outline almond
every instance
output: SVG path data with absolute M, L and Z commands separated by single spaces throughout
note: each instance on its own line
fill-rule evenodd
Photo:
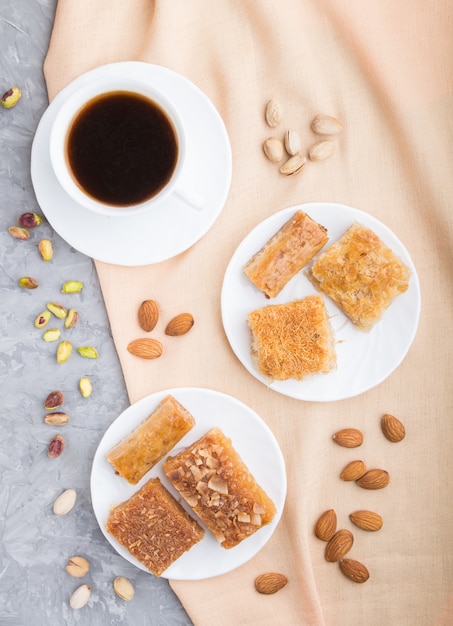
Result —
M 359 447 L 363 442 L 363 435 L 361 431 L 357 429 L 353 428 L 345 428 L 335 433 L 332 438 L 338 445 L 349 448 Z
M 336 562 L 343 558 L 350 550 L 353 544 L 354 538 L 352 533 L 348 530 L 343 529 L 338 531 L 337 531 L 327 544 L 325 551 L 325 559 L 330 562 Z
M 356 482 L 360 487 L 371 490 L 375 490 L 380 489 L 385 487 L 389 484 L 390 480 L 389 474 L 386 470 L 378 469 L 369 470 L 359 479 Z
M 259 593 L 268 595 L 276 593 L 280 590 L 287 584 L 288 580 L 286 576 L 280 573 L 266 573 L 258 576 L 255 580 L 255 588 Z
M 138 310 L 138 324 L 144 331 L 148 332 L 152 331 L 155 327 L 157 323 L 159 316 L 159 312 L 157 304 L 154 300 L 144 300 L 141 304 Z
M 163 351 L 163 347 L 161 343 L 154 339 L 141 338 L 143 339 L 137 339 L 130 342 L 127 347 L 128 352 L 140 358 L 147 359 L 153 359 L 157 358 L 161 356 Z
M 350 520 L 357 526 L 362 529 L 368 531 L 377 531 L 381 529 L 383 524 L 383 520 L 381 516 L 374 512 L 366 510 L 359 510 L 354 512 L 349 515 Z
M 401 421 L 393 415 L 389 414 L 385 414 L 381 420 L 381 425 L 382 431 L 386 438 L 390 441 L 394 443 L 399 442 L 405 437 L 405 428 Z
M 315 534 L 320 540 L 328 542 L 332 538 L 335 533 L 337 525 L 337 519 L 336 512 L 332 509 L 331 509 L 324 512 L 320 517 L 317 522 L 315 526 Z
M 354 582 L 359 583 L 363 583 L 367 581 L 369 577 L 369 573 L 367 568 L 363 564 L 356 560 L 350 559 L 342 559 L 339 564 L 340 568 L 344 575 Z
M 193 316 L 189 313 L 181 313 L 173 318 L 167 325 L 165 330 L 165 334 L 171 336 L 179 336 L 187 333 L 191 329 L 194 324 L 194 320 Z
M 345 481 L 353 481 L 357 480 L 363 476 L 366 471 L 366 467 L 364 462 L 360 460 L 355 460 L 347 464 L 340 474 L 340 478 Z

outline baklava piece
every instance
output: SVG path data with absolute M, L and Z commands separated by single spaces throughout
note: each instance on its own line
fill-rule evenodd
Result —
M 113 467 L 116 473 L 132 484 L 137 484 L 142 477 L 172 449 L 181 438 L 191 430 L 195 423 L 193 416 L 172 396 L 168 395 L 160 403 L 153 413 L 149 416 L 123 440 L 107 453 L 106 458 Z
M 256 481 L 239 455 L 235 450 L 230 439 L 226 437 L 219 428 L 213 428 L 183 452 L 165 461 L 163 467 L 165 474 L 192 509 L 213 534 L 223 548 L 230 549 L 252 535 L 273 519 L 276 512 L 274 503 Z
M 312 295 L 299 300 L 284 304 L 269 305 L 253 311 L 248 315 L 247 320 L 251 333 L 251 352 L 257 370 L 264 376 L 281 381 L 289 379 L 301 380 L 309 375 L 329 372 L 336 368 L 336 357 L 333 333 L 322 295 Z
M 353 224 L 340 239 L 319 256 L 308 273 L 309 278 L 318 289 L 332 299 L 359 329 L 368 331 L 380 320 L 385 311 L 397 297 L 409 288 L 410 270 L 373 231 L 359 224 Z
M 151 478 L 133 495 L 126 501 L 113 508 L 106 523 L 106 530 L 155 576 L 160 577 L 167 568 L 203 538 L 204 531 L 196 520 L 192 519 L 182 507 L 163 486 L 158 478 Z
M 328 241 L 327 230 L 321 225 L 316 222 L 302 211 L 297 211 L 244 266 L 243 270 L 247 277 L 269 298 L 276 297 L 289 281 L 297 273 L 309 262 Z

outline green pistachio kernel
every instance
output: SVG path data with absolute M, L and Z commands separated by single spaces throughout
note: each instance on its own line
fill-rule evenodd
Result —
M 31 277 L 21 277 L 18 282 L 19 286 L 28 289 L 33 289 L 37 288 L 39 284 L 37 280 Z
M 42 218 L 40 215 L 33 212 L 25 212 L 20 215 L 18 219 L 18 224 L 23 227 L 28 228 L 33 228 L 42 224 Z
M 63 319 L 65 318 L 67 314 L 67 310 L 60 304 L 55 302 L 51 302 L 46 305 L 48 310 L 59 319 Z
M 78 312 L 74 309 L 69 309 L 65 320 L 64 323 L 65 328 L 69 329 L 70 328 L 74 328 L 78 321 Z
M 45 327 L 48 323 L 51 317 L 51 315 L 49 311 L 43 311 L 43 312 L 39 314 L 36 318 L 34 322 L 35 327 L 40 329 Z
M 60 330 L 57 328 L 52 328 L 44 332 L 43 336 L 43 340 L 47 342 L 51 342 L 55 341 L 59 339 L 61 334 Z
M 93 389 L 92 384 L 89 378 L 87 377 L 82 377 L 79 381 L 79 389 L 81 394 L 83 398 L 88 398 L 91 394 Z
M 72 353 L 72 345 L 69 341 L 65 341 L 65 340 L 60 342 L 58 346 L 56 355 L 56 359 L 58 363 L 63 363 L 67 361 L 70 357 Z
M 98 354 L 95 348 L 91 346 L 82 346 L 84 347 L 79 347 L 77 350 L 80 355 L 86 358 L 98 359 Z
M 3 108 L 9 109 L 13 107 L 17 104 L 21 97 L 21 90 L 17 87 L 12 87 L 3 94 L 0 100 L 0 103 Z
M 83 283 L 79 281 L 67 281 L 67 282 L 63 284 L 61 291 L 63 293 L 78 293 L 82 291 L 83 287 Z

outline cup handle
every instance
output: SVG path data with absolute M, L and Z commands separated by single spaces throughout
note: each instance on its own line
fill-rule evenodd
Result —
M 200 211 L 204 209 L 204 200 L 198 194 L 184 190 L 180 188 L 176 188 L 173 193 L 179 199 L 191 208 L 195 210 Z

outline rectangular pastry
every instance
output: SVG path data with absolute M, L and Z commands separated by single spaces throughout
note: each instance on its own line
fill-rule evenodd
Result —
M 327 373 L 336 368 L 336 357 L 333 334 L 322 295 L 313 295 L 289 303 L 269 305 L 250 312 L 247 318 L 251 333 L 251 352 L 257 369 L 262 375 L 278 380 L 296 379 L 300 380 L 311 374 Z
M 247 277 L 269 298 L 276 297 L 294 275 L 307 264 L 328 241 L 327 230 L 303 212 L 299 210 L 289 219 L 247 263 L 243 269 Z
M 157 463 L 168 453 L 185 434 L 191 430 L 195 423 L 193 417 L 173 396 L 169 395 L 162 400 L 154 411 L 136 428 L 130 434 L 107 453 L 106 457 L 117 473 L 130 483 L 135 484 Z
M 127 500 L 113 508 L 106 523 L 106 530 L 155 576 L 159 577 L 169 566 L 203 538 L 204 531 L 196 520 L 192 519 L 182 507 L 164 487 L 158 478 L 151 478 L 134 494 Z
M 319 256 L 309 271 L 308 276 L 315 286 L 334 301 L 358 328 L 366 331 L 371 329 L 398 295 L 404 293 L 409 287 L 410 270 L 373 231 L 359 224 L 353 224 L 340 239 Z
M 166 460 L 163 465 L 165 474 L 193 510 L 213 534 L 222 547 L 226 549 L 232 548 L 267 524 L 271 522 L 276 512 L 274 503 L 256 481 L 232 445 L 231 440 L 225 436 L 219 428 L 213 428 L 183 452 Z

